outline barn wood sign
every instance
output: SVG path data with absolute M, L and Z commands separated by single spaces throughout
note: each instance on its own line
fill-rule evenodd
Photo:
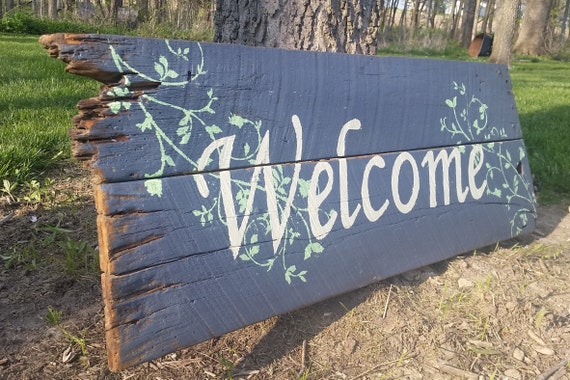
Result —
M 67 63 L 66 71 L 104 82 L 99 97 L 80 101 L 72 132 L 74 157 L 87 162 L 97 181 L 95 193 L 109 363 L 113 371 L 140 363 L 253 323 L 395 275 L 533 230 L 536 213 L 532 182 L 507 67 L 491 64 L 306 52 L 216 44 L 101 35 L 54 34 L 40 38 L 51 55 Z

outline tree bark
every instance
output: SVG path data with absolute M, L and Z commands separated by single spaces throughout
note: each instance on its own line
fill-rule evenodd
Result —
M 5 8 L 6 12 L 10 12 L 14 7 L 14 1 L 12 0 L 6 0 L 5 4 Z
M 540 55 L 543 53 L 544 41 L 543 37 L 548 19 L 550 7 L 549 8 L 550 2 L 543 0 L 527 0 L 521 25 L 520 32 L 514 47 L 515 52 L 528 55 Z
M 48 0 L 48 18 L 52 19 L 56 19 L 57 17 L 57 5 L 58 1 L 56 0 Z
M 149 1 L 147 0 L 139 0 L 137 1 L 138 9 L 137 18 L 137 22 L 142 23 L 148 21 L 149 17 Z
M 565 37 L 566 31 L 568 23 L 569 14 L 570 6 L 570 0 L 566 0 L 562 19 L 561 24 L 561 39 L 562 41 Z
M 490 21 L 493 14 L 494 14 L 495 2 L 494 0 L 488 0 L 487 4 L 486 4 L 481 31 L 486 34 L 489 29 L 490 31 L 492 27 L 492 23 Z
M 477 0 L 465 0 L 465 2 L 462 20 L 461 33 L 461 47 L 468 48 L 471 42 L 474 23 L 475 18 L 475 14 L 477 10 Z
M 499 2 L 496 15 L 496 25 L 493 43 L 493 48 L 490 58 L 490 62 L 506 64 L 510 64 L 512 46 L 515 34 L 517 21 L 521 0 L 504 0 Z
M 459 0 L 459 5 L 457 5 L 457 1 L 453 0 L 452 0 L 452 4 L 451 15 L 452 16 L 450 32 L 449 36 L 452 40 L 457 38 L 457 32 L 459 19 L 460 19 L 465 0 Z
M 111 18 L 111 21 L 116 24 L 118 20 L 118 12 L 119 8 L 123 6 L 123 4 L 122 0 L 111 0 L 109 8 L 109 14 Z
M 217 0 L 217 7 L 214 22 L 215 27 L 214 42 L 235 43 L 292 49 L 368 54 L 376 54 L 379 16 L 378 0 L 253 0 L 249 1 Z

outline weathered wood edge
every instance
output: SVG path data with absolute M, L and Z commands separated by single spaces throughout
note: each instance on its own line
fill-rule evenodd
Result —
M 69 51 L 61 50 L 65 45 L 76 46 L 80 45 L 87 40 L 89 35 L 85 34 L 61 33 L 41 35 L 38 40 L 47 50 L 49 55 L 59 59 L 66 63 L 65 71 L 74 74 L 82 76 L 89 77 L 105 84 L 117 83 L 120 79 L 122 74 L 116 71 L 112 72 L 102 70 L 102 68 L 93 62 L 76 60 L 72 60 Z

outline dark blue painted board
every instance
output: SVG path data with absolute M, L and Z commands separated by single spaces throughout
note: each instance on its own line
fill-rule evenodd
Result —
M 504 66 L 462 62 L 357 56 L 111 36 L 52 35 L 41 38 L 52 54 L 68 62 L 67 71 L 96 78 L 106 84 L 99 97 L 79 102 L 80 113 L 74 120 L 75 157 L 87 160 L 100 182 L 95 191 L 110 368 L 118 369 L 144 362 L 195 343 L 368 284 L 384 278 L 534 230 L 535 206 L 532 182 L 507 70 Z
M 453 145 L 460 141 L 465 143 L 520 138 L 521 134 L 507 69 L 503 66 L 472 62 L 376 57 L 270 49 L 230 45 L 103 36 L 86 36 L 81 46 L 60 42 L 60 59 L 73 62 L 72 68 L 87 64 L 90 70 L 96 69 L 115 73 L 114 79 L 122 84 L 102 92 L 103 105 L 115 104 L 102 112 L 111 117 L 100 120 L 88 119 L 88 129 L 82 134 L 77 151 L 90 153 L 96 157 L 92 165 L 103 182 L 133 180 L 160 170 L 161 149 L 154 133 L 163 133 L 171 138 L 171 142 L 163 141 L 165 151 L 176 164 L 163 167 L 161 175 L 172 175 L 197 171 L 196 160 L 214 138 L 237 134 L 236 154 L 246 144 L 256 144 L 259 134 L 270 130 L 270 145 L 283 147 L 271 150 L 271 163 L 294 162 L 295 140 L 291 126 L 291 115 L 297 115 L 303 127 L 303 160 L 337 157 L 337 137 L 342 125 L 355 117 L 361 121 L 362 131 L 348 136 L 345 152 L 347 156 Z M 443 118 L 449 127 L 454 123 L 466 130 L 475 121 L 486 125 L 485 133 L 490 134 L 494 125 L 503 127 L 504 136 L 467 133 L 466 137 L 439 132 Z M 122 139 L 94 146 L 88 141 L 105 136 L 111 138 L 116 134 Z M 248 167 L 248 160 L 231 160 L 230 167 Z M 489 111 L 490 101 L 501 106 Z M 176 133 L 186 126 L 190 134 Z M 465 120 L 461 115 L 462 111 L 470 112 Z M 141 92 L 140 81 L 148 86 Z M 484 119 L 478 118 L 483 105 Z M 235 127 L 243 117 L 242 128 Z M 177 153 L 178 148 L 184 152 L 185 157 Z M 216 170 L 215 164 L 206 169 Z M 87 140 L 87 148 L 80 142 Z

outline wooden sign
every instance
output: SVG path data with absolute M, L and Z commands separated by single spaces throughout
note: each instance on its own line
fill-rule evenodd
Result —
M 433 60 L 360 56 L 101 35 L 56 35 L 40 38 L 51 54 L 67 63 L 67 71 L 104 82 L 99 97 L 81 101 L 72 133 L 75 157 L 86 161 L 99 183 L 95 191 L 110 368 L 115 370 L 147 361 L 207 339 L 365 285 L 533 230 L 536 213 L 532 182 L 507 68 L 500 65 Z

